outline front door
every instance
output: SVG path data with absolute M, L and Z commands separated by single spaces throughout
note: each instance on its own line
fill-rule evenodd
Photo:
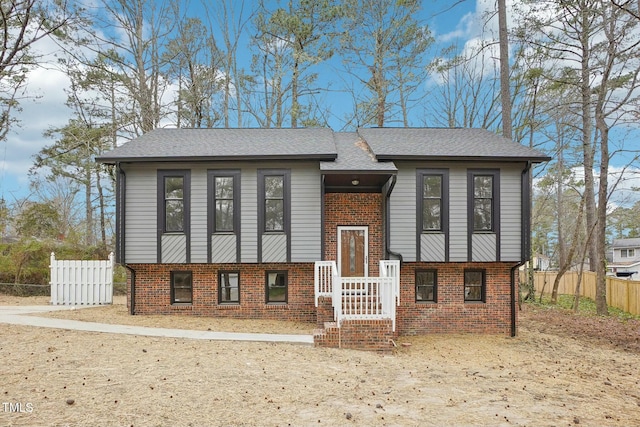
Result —
M 338 226 L 338 267 L 340 276 L 345 277 L 368 277 L 368 227 L 364 226 Z

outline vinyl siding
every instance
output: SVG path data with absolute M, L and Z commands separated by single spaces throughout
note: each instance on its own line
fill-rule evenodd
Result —
M 241 226 L 241 262 L 248 263 L 254 263 L 258 261 L 257 249 L 258 241 L 258 224 L 257 185 L 257 168 L 254 166 L 245 166 L 241 170 L 241 212 L 240 216 Z M 229 164 L 225 166 L 229 169 Z
M 163 234 L 161 241 L 162 247 L 161 251 L 162 257 L 162 263 L 184 263 L 187 261 L 186 256 L 186 236 L 183 234 Z
M 416 168 L 418 164 L 408 164 L 395 164 L 398 166 L 397 181 L 390 198 L 390 247 L 391 251 L 401 254 L 404 260 L 410 262 L 416 261 L 416 182 Z
M 450 262 L 464 262 L 468 261 L 468 256 L 467 247 L 468 243 L 467 204 L 467 168 L 476 165 L 456 165 L 450 168 L 450 221 L 449 225 L 450 231 L 449 237 L 450 247 Z
M 492 262 L 496 261 L 496 235 L 493 233 L 474 233 L 472 236 L 472 262 Z
M 190 257 L 193 263 L 207 263 L 207 168 L 198 167 L 192 169 L 191 176 L 191 247 Z
M 421 257 L 420 261 L 431 262 L 445 262 L 445 237 L 444 233 L 426 233 L 421 235 Z
M 405 261 L 414 262 L 416 255 L 416 169 L 449 169 L 449 262 L 468 262 L 468 233 L 467 170 L 481 168 L 500 169 L 500 261 L 519 261 L 521 253 L 521 174 L 525 164 L 480 163 L 412 162 L 395 162 L 399 170 L 396 185 L 391 196 L 390 217 L 390 241 L 391 250 L 402 254 Z M 474 260 L 484 260 L 497 261 L 496 235 L 487 236 L 473 236 L 477 247 L 472 247 Z M 426 248 L 425 245 L 435 244 L 435 236 L 421 235 L 421 257 L 425 262 L 441 255 L 434 248 Z
M 500 245 L 500 251 L 501 261 L 520 261 L 521 255 L 522 212 L 521 183 L 523 166 L 509 166 L 501 168 L 500 189 L 501 204 L 500 213 L 501 228 Z
M 127 165 L 123 167 L 126 174 L 126 184 L 125 195 L 126 199 L 125 210 L 125 256 L 124 263 L 157 263 L 157 176 L 155 167 L 149 166 Z
M 287 237 L 285 233 L 271 234 L 270 233 L 262 235 L 262 262 L 268 263 L 273 262 L 287 262 Z
M 237 239 L 235 234 L 215 234 L 211 236 L 211 263 L 233 263 L 237 262 L 236 249 Z
M 310 162 L 302 166 L 291 167 L 291 262 L 312 262 L 321 260 L 321 220 L 322 216 L 321 209 L 321 180 L 319 168 L 319 164 Z

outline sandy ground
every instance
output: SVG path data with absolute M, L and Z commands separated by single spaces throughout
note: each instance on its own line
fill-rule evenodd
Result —
M 0 425 L 41 426 L 208 426 L 229 425 L 260 426 L 376 426 L 381 425 L 420 426 L 462 425 L 477 426 L 523 425 L 534 426 L 631 426 L 640 424 L 640 350 L 624 343 L 640 336 L 640 322 L 610 323 L 624 332 L 617 341 L 607 338 L 612 334 L 590 335 L 561 325 L 567 317 L 529 309 L 522 312 L 519 337 L 453 335 L 400 338 L 398 351 L 385 355 L 359 351 L 315 348 L 303 345 L 197 341 L 102 334 L 0 325 Z M 223 325 L 211 319 L 183 319 L 196 329 L 217 326 L 230 330 L 262 332 L 273 324 L 237 321 Z M 120 305 L 64 313 L 69 316 L 86 316 L 97 321 L 121 321 Z M 159 320 L 136 316 L 126 320 L 139 324 L 178 327 L 177 318 Z M 291 328 L 307 334 L 305 323 Z M 6 297 L 0 297 L 0 304 L 17 303 Z

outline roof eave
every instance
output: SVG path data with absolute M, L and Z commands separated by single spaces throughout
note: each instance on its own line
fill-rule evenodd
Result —
M 337 158 L 337 154 L 333 153 L 328 153 L 324 154 L 303 154 L 281 155 L 249 155 L 227 156 L 159 156 L 139 157 L 133 156 L 113 157 L 105 156 L 95 157 L 97 162 L 106 164 L 127 163 L 141 163 L 164 162 L 197 162 L 236 161 L 267 161 L 271 160 L 286 161 L 290 160 L 333 161 Z
M 508 157 L 502 156 L 455 156 L 437 155 L 433 156 L 429 155 L 395 155 L 383 154 L 375 156 L 378 161 L 438 161 L 483 161 L 506 162 L 527 162 L 540 163 L 550 161 L 552 158 L 545 156 L 536 157 L 520 156 L 512 156 Z

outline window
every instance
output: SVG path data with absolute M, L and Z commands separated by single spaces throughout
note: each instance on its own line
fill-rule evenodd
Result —
M 442 222 L 441 218 L 442 212 L 442 175 L 423 175 L 423 200 L 422 204 L 423 208 L 422 223 L 422 227 L 423 231 L 442 231 Z
M 635 256 L 635 250 L 633 249 L 621 249 L 621 256 L 622 258 L 633 257 Z
M 164 176 L 165 212 L 165 232 L 184 232 L 184 178 L 180 177 Z
M 469 227 L 472 232 L 499 232 L 499 195 L 499 170 L 471 170 L 469 174 L 468 187 L 469 185 Z
M 416 271 L 415 275 L 416 297 L 416 302 L 437 302 L 437 275 L 436 270 L 425 270 L 423 271 Z
M 464 301 L 469 302 L 485 302 L 485 270 L 464 270 Z
M 240 293 L 239 289 L 240 285 L 239 276 L 239 272 L 220 271 L 218 275 L 218 293 L 219 297 L 218 299 L 220 304 L 231 303 L 240 303 Z
M 474 231 L 492 231 L 493 229 L 492 213 L 493 209 L 493 176 L 480 176 L 476 175 L 473 180 L 474 202 L 473 214 L 474 216 Z
M 265 224 L 265 231 L 284 231 L 284 176 L 267 176 L 264 178 L 265 192 Z
M 173 271 L 171 274 L 171 304 L 180 303 L 193 303 L 192 292 L 192 271 Z
M 188 234 L 189 230 L 189 196 L 190 174 L 189 170 L 162 170 L 158 172 L 158 219 L 160 227 L 158 232 L 167 233 L 181 233 Z
M 208 170 L 209 212 L 210 233 L 238 233 L 239 225 L 239 217 L 240 201 L 239 197 L 240 187 L 240 170 Z
M 287 303 L 287 271 L 266 271 L 266 299 L 267 303 Z
M 441 232 L 448 233 L 448 169 L 417 169 L 417 205 L 418 233 Z

